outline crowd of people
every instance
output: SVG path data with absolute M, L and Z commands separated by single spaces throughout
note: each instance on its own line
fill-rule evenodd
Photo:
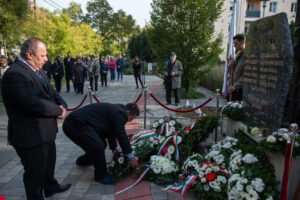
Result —
M 72 82 L 74 90 L 77 94 L 84 94 L 84 83 L 86 80 L 89 81 L 91 89 L 93 92 L 97 93 L 98 89 L 98 85 L 99 77 L 101 82 L 101 87 L 107 87 L 107 76 L 110 71 L 110 80 L 114 81 L 116 78 L 115 74 L 117 70 L 117 80 L 123 80 L 124 64 L 124 59 L 120 54 L 117 59 L 113 56 L 100 56 L 98 57 L 94 55 L 87 56 L 83 55 L 82 57 L 78 55 L 74 58 L 72 57 L 70 52 L 68 52 L 66 57 L 62 61 L 60 56 L 55 57 L 53 63 L 49 60 L 44 64 L 43 69 L 48 76 L 49 79 L 53 78 L 55 83 L 56 90 L 59 94 L 61 91 L 61 82 L 64 75 L 65 75 L 66 85 L 66 93 L 70 91 L 70 82 Z

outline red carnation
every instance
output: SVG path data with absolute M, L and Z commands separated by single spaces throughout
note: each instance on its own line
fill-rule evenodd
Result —
M 205 178 L 209 181 L 213 181 L 215 178 L 215 174 L 212 172 L 208 172 L 210 173 L 205 174 Z

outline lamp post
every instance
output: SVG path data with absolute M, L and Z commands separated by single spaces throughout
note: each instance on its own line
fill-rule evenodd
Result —
M 270 1 L 268 0 L 262 0 L 263 2 L 263 6 L 262 4 L 263 10 L 263 19 L 265 16 L 265 10 L 267 1 Z

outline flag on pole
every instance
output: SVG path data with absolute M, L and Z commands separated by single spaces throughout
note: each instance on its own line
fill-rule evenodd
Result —
M 234 58 L 233 39 L 233 38 L 236 34 L 236 5 L 235 1 L 233 5 L 232 16 L 230 26 L 229 36 L 228 39 L 228 43 L 227 58 L 225 64 L 225 68 L 224 75 L 222 92 L 222 96 L 225 97 L 228 95 L 228 88 L 230 77 L 230 73 L 229 60 Z

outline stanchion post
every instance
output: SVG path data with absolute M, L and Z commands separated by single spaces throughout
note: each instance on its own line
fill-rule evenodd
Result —
M 219 118 L 219 103 L 220 93 L 220 89 L 216 89 L 216 114 Z M 217 143 L 218 131 L 218 127 L 216 127 L 215 132 L 215 143 Z
M 92 87 L 88 86 L 88 90 L 90 102 L 91 105 L 92 103 L 92 93 L 91 88 Z
M 147 106 L 147 97 L 146 99 L 147 91 L 147 85 L 144 85 L 143 91 L 144 93 L 144 131 L 146 128 L 146 120 Z

